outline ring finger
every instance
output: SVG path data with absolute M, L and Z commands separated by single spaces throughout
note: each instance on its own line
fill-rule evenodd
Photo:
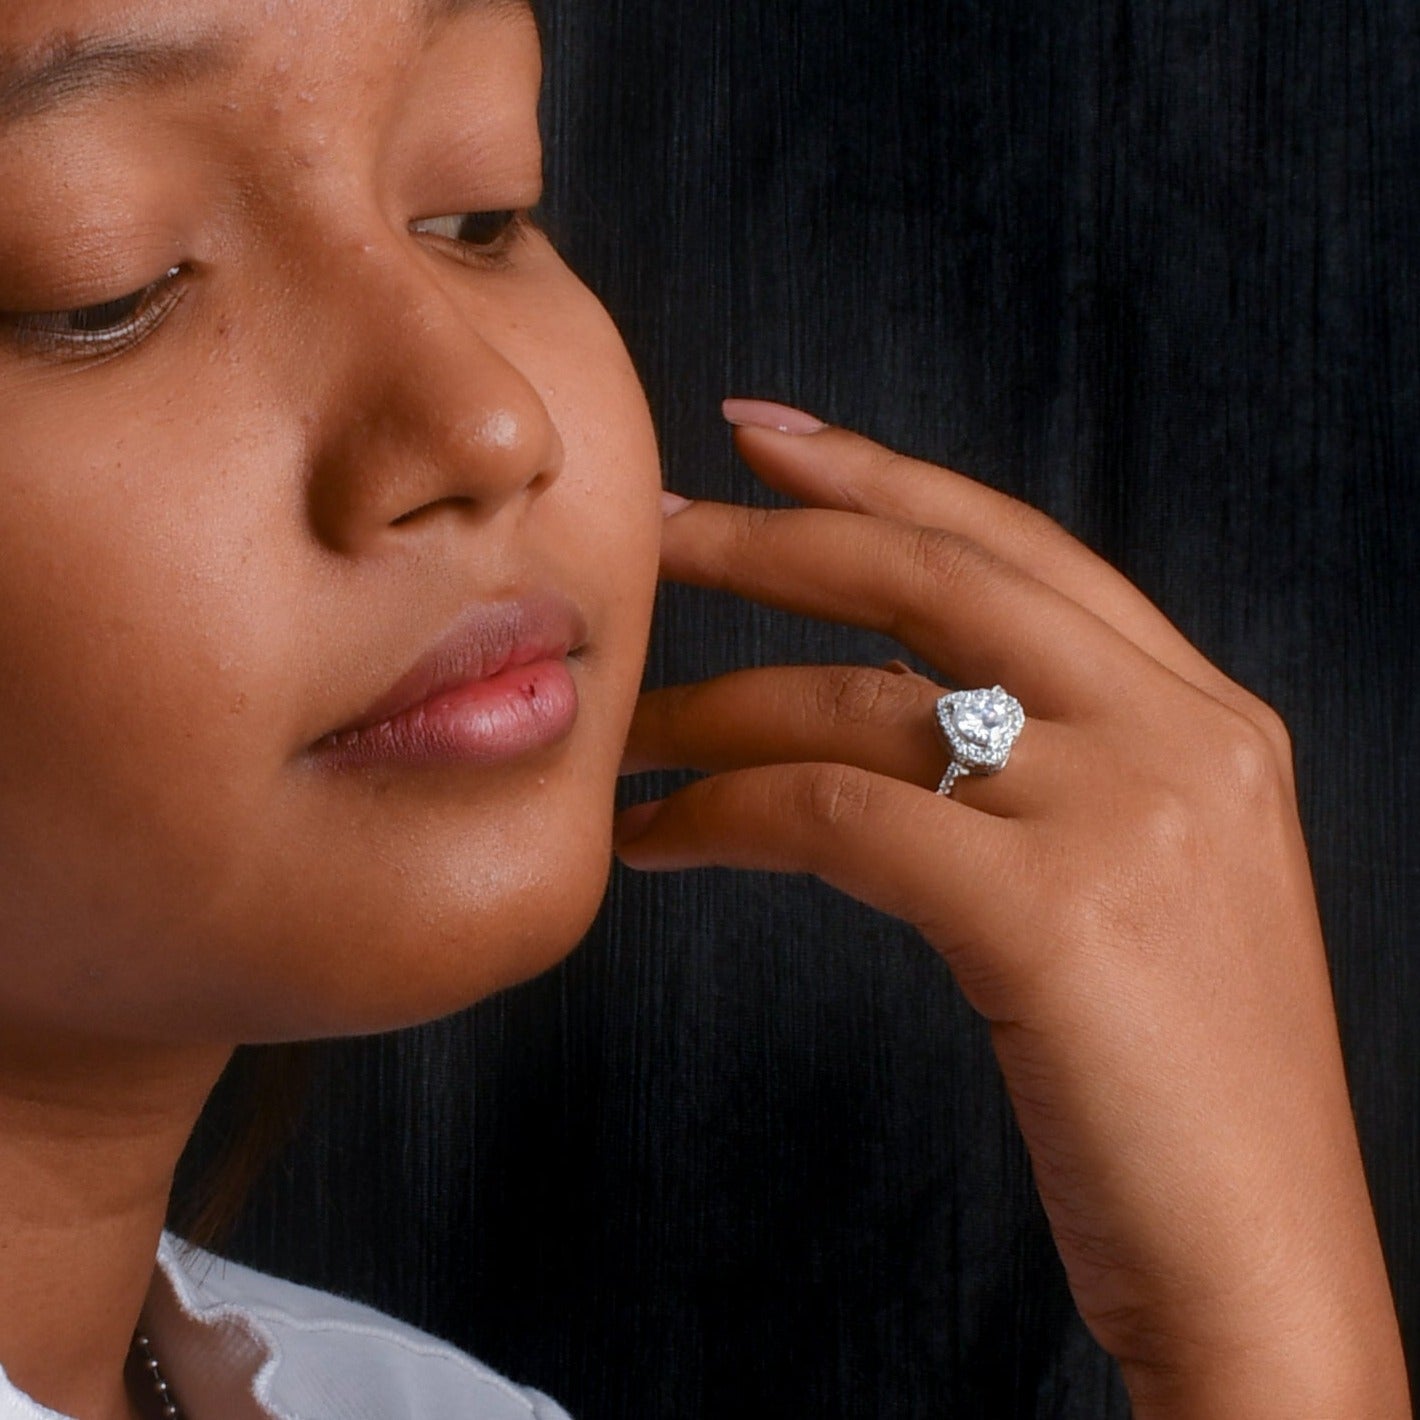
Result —
M 951 758 L 935 729 L 935 702 L 945 691 L 921 675 L 850 665 L 748 668 L 702 682 L 653 690 L 641 696 L 633 718 L 622 774 L 677 768 L 713 773 L 779 763 L 845 763 L 935 791 Z M 1000 817 L 1034 817 L 1070 799 L 1065 782 L 1079 739 L 1061 724 L 1029 718 L 1003 773 L 959 778 L 951 794 L 960 803 Z

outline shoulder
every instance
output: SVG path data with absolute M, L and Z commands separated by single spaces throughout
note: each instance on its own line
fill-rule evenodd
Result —
M 194 1247 L 165 1232 L 157 1259 L 181 1309 L 194 1321 L 224 1328 L 235 1324 L 257 1341 L 266 1352 L 252 1386 L 275 1416 L 337 1415 L 352 1417 L 459 1417 L 465 1420 L 569 1420 L 564 1410 L 541 1392 L 517 1384 L 447 1342 L 356 1301 L 267 1274 Z

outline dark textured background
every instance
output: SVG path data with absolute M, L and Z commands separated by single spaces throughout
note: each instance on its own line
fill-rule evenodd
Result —
M 716 404 L 729 391 L 782 397 L 1039 503 L 1127 572 L 1225 670 L 1276 704 L 1291 724 L 1360 1126 L 1413 1363 L 1420 1359 L 1420 994 L 1417 814 L 1418 447 L 1419 9 L 1411 0 L 977 0 L 566 0 L 549 15 L 551 216 L 567 252 L 622 323 L 663 429 L 669 484 L 690 493 L 773 502 L 733 460 Z M 709 871 L 643 880 L 619 870 L 597 930 L 564 968 L 459 1018 L 402 1036 L 336 1046 L 301 1142 L 230 1249 L 259 1265 L 353 1293 L 435 1330 L 560 1398 L 576 1417 L 1102 1417 L 1128 1414 L 1118 1377 L 1076 1320 L 986 1041 L 939 961 L 913 934 L 809 880 Z M 890 649 L 865 635 L 674 587 L 663 592 L 651 683 L 696 678 L 751 661 L 879 658 Z

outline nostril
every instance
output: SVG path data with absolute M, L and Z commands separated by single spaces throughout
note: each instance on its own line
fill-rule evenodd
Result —
M 476 370 L 465 360 L 400 358 L 404 351 L 391 349 L 391 359 L 370 365 L 370 383 L 353 409 L 331 411 L 331 432 L 312 449 L 311 514 L 321 540 L 333 547 L 355 546 L 391 530 L 404 538 L 414 531 L 435 533 L 441 518 L 482 525 L 506 505 L 537 499 L 556 480 L 562 461 L 562 445 L 547 409 L 521 372 L 475 335 L 463 330 L 468 347 L 457 354 L 478 356 Z
M 416 507 L 390 520 L 389 526 L 396 527 L 420 516 L 429 510 L 448 503 L 467 504 L 473 505 L 478 500 L 462 495 L 457 495 L 432 500 Z

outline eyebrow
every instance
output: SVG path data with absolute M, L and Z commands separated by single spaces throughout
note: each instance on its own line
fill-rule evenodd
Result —
M 237 47 L 229 32 L 206 28 L 176 39 L 160 34 L 121 33 L 89 36 L 58 35 L 21 54 L 0 49 L 0 128 L 112 91 L 142 87 L 153 88 L 194 81 L 233 64 Z M 530 0 L 419 0 L 415 19 L 430 33 L 446 21 L 471 12 L 498 13 L 528 12 Z

